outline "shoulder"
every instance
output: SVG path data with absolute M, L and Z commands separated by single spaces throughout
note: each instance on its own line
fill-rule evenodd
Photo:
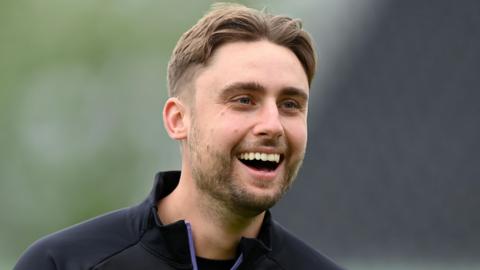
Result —
M 272 246 L 271 259 L 285 269 L 309 269 L 332 270 L 340 270 L 344 269 L 335 263 L 332 259 L 321 253 L 294 235 L 285 228 L 275 221 L 273 221 L 272 232 Z
M 32 244 L 19 259 L 14 269 L 15 270 L 40 269 L 44 270 L 56 269 L 60 270 L 87 269 L 118 252 L 134 244 L 139 240 L 141 233 L 137 218 L 132 218 L 132 216 L 137 214 L 134 207 L 111 212 L 76 225 L 44 237 Z

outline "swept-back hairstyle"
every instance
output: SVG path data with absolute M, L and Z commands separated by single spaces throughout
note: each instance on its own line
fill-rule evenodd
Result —
M 302 24 L 300 20 L 284 16 L 273 15 L 237 4 L 229 4 L 223 3 L 214 5 L 211 10 L 190 29 L 182 35 L 175 47 L 168 65 L 168 91 L 170 96 L 180 96 L 183 91 L 183 85 L 192 79 L 198 67 L 206 65 L 217 48 L 223 44 L 230 42 L 243 41 L 255 41 L 264 39 L 289 49 L 295 54 L 303 66 L 310 85 L 316 69 L 316 56 L 310 35 L 302 29 Z

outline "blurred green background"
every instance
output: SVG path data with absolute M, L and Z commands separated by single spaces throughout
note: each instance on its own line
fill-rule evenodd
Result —
M 178 169 L 180 165 L 177 144 L 169 139 L 163 129 L 161 111 L 166 95 L 166 66 L 171 52 L 178 38 L 206 12 L 213 1 L 105 0 L 101 1 L 29 0 L 1 0 L 0 6 L 0 269 L 11 269 L 19 256 L 31 243 L 40 237 L 97 215 L 142 201 L 150 189 L 154 174 L 160 170 Z M 336 69 L 335 59 L 363 40 L 368 33 L 351 31 L 353 25 L 369 25 L 374 23 L 374 13 L 381 9 L 381 1 L 369 0 L 316 1 L 252 0 L 238 2 L 303 19 L 306 29 L 312 32 L 320 48 L 320 69 L 316 86 L 325 89 Z M 422 261 L 405 258 L 375 258 L 365 259 L 341 257 L 341 253 L 334 258 L 351 269 L 479 269 L 478 263 L 469 263 L 465 261 Z M 322 110 L 311 104 L 312 114 Z M 311 125 L 316 126 L 315 119 L 310 119 Z M 328 248 L 321 247 L 328 254 Z

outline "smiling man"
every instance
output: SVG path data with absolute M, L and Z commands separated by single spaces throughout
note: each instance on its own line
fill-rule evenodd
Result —
M 315 53 L 309 35 L 302 29 L 299 21 L 287 17 L 271 15 L 238 5 L 224 4 L 215 7 L 180 38 L 170 60 L 168 72 L 170 98 L 166 102 L 163 112 L 164 124 L 169 136 L 180 143 L 182 156 L 182 172 L 162 172 L 158 174 L 151 195 L 140 205 L 107 214 L 46 237 L 36 242 L 20 259 L 15 270 L 37 269 L 117 269 L 213 269 L 341 269 L 333 262 L 298 239 L 274 221 L 268 211 L 282 196 L 293 182 L 304 156 L 307 140 L 307 109 L 310 85 L 315 69 Z

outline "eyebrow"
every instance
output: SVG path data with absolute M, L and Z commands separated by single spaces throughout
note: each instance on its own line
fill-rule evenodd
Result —
M 308 101 L 308 95 L 305 91 L 295 87 L 286 87 L 281 90 L 281 94 L 283 95 L 290 96 L 295 96 L 299 97 L 305 101 Z
M 232 93 L 239 91 L 246 91 L 244 90 L 255 92 L 266 92 L 266 88 L 258 82 L 236 82 L 231 84 L 230 84 L 220 90 L 221 94 L 219 95 L 224 98 L 229 96 Z M 297 96 L 306 101 L 308 100 L 308 95 L 305 90 L 299 88 L 293 87 L 285 87 L 280 90 L 280 95 L 293 96 Z

